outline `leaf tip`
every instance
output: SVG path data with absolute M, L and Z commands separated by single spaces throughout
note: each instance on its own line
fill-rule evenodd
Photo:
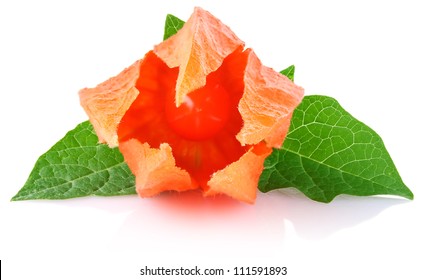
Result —
M 296 65 L 290 65 L 290 66 L 281 71 L 280 70 L 280 74 L 284 75 L 285 76 L 291 80 L 293 82 L 294 82 L 295 66 Z
M 408 188 L 406 186 L 406 194 L 402 196 L 405 197 L 406 199 L 413 200 L 414 200 L 414 195 L 412 191 Z
M 172 36 L 172 35 L 176 34 L 178 30 L 180 30 L 183 26 L 185 22 L 179 18 L 171 14 L 167 14 L 166 16 L 164 30 L 163 40 L 165 40 Z
M 19 197 L 19 193 L 17 194 L 16 195 L 12 197 L 10 201 L 12 202 L 15 201 L 19 201 L 24 200 L 20 195 Z

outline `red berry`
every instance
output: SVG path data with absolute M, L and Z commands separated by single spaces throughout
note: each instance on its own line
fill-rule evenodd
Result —
M 229 95 L 225 88 L 218 84 L 207 85 L 186 95 L 182 104 L 178 107 L 176 107 L 174 98 L 169 98 L 166 103 L 165 111 L 168 124 L 174 131 L 182 137 L 191 140 L 199 141 L 208 139 L 215 136 L 228 122 L 230 107 L 230 100 Z

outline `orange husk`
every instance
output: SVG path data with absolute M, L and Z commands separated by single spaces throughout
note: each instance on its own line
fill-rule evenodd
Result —
M 194 12 L 179 32 L 154 48 L 154 52 L 171 68 L 175 67 L 179 67 L 179 72 L 176 85 L 176 106 L 180 105 L 185 95 L 205 85 L 207 76 L 211 73 L 217 70 L 225 58 L 238 48 L 244 44 L 229 28 L 208 12 L 200 8 L 195 8 Z
M 210 188 L 204 194 L 208 196 L 219 194 L 224 194 L 241 201 L 253 204 L 255 201 L 257 191 L 258 179 L 262 172 L 263 168 L 263 163 L 265 159 L 271 152 L 270 148 L 266 147 L 264 143 L 260 143 L 252 148 L 243 155 L 239 160 L 232 163 L 225 168 L 213 174 L 208 183 Z
M 113 146 L 119 145 L 125 159 L 136 178 L 136 189 L 139 195 L 143 197 L 154 195 L 164 191 L 184 191 L 200 187 L 206 195 L 224 194 L 244 202 L 251 203 L 255 201 L 257 186 L 263 167 L 264 160 L 271 152 L 271 147 L 280 147 L 288 130 L 292 112 L 302 99 L 303 89 L 295 84 L 286 77 L 263 65 L 251 49 L 244 50 L 244 43 L 225 25 L 209 13 L 196 7 L 193 14 L 178 33 L 155 47 L 143 60 L 138 61 L 118 75 L 92 89 L 84 89 L 80 91 L 81 104 L 86 111 L 101 141 Z M 184 96 L 205 85 L 209 80 L 224 81 L 226 88 L 234 94 L 235 104 L 233 116 L 237 119 L 231 128 L 234 132 L 233 136 L 222 133 L 212 140 L 196 143 L 179 139 L 163 123 L 161 107 L 153 103 L 160 102 L 163 92 L 173 90 L 176 105 L 180 105 Z M 204 152 L 206 156 L 198 155 L 195 159 L 207 161 L 209 156 L 215 167 L 207 168 L 208 177 L 203 170 L 199 175 L 186 161 L 184 154 L 195 148 L 195 152 Z M 230 160 L 224 161 L 227 154 L 233 154 Z M 221 157 L 217 152 L 228 150 Z
M 293 83 L 290 79 L 268 67 L 262 65 L 260 61 L 252 50 L 249 54 L 244 77 L 245 89 L 238 108 L 244 122 L 242 129 L 237 135 L 237 139 L 244 145 L 249 144 L 257 144 L 264 139 L 269 147 L 280 148 L 289 128 L 289 124 L 292 113 L 296 106 L 301 102 L 303 95 L 303 89 Z
M 117 132 L 118 126 L 122 118 L 138 95 L 139 93 L 135 86 L 136 82 L 139 77 L 139 73 L 141 61 L 139 60 L 124 70 L 118 75 L 107 80 L 94 88 L 85 88 L 79 91 L 80 103 L 86 112 L 94 128 L 101 143 L 107 143 L 110 147 L 114 147 L 118 146 L 118 137 Z
M 197 188 L 199 186 L 192 184 L 190 175 L 185 171 L 177 167 L 169 145 L 165 143 L 161 145 L 159 149 L 150 148 L 149 144 L 145 143 L 141 143 L 135 139 L 131 139 L 120 144 L 120 151 L 126 155 L 132 155 L 126 157 L 126 161 L 136 178 L 136 184 L 139 195 L 146 197 L 153 196 L 163 191 L 175 190 L 176 191 L 184 191 Z

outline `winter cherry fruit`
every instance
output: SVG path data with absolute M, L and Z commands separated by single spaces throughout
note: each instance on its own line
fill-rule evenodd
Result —
M 173 97 L 168 99 L 165 106 L 165 112 L 167 121 L 170 127 L 178 134 L 185 139 L 195 141 L 202 141 L 214 137 L 225 126 L 228 121 L 230 112 L 230 98 L 228 93 L 224 87 L 217 83 L 209 84 L 190 93 L 185 96 L 182 104 L 177 108 Z

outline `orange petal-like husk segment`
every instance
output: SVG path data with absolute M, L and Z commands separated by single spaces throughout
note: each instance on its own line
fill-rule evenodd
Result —
M 136 178 L 136 192 L 142 197 L 150 197 L 167 190 L 184 191 L 198 188 L 195 184 L 193 184 L 190 176 L 187 172 L 177 167 L 176 166 L 171 147 L 167 144 L 161 144 L 159 149 L 152 148 L 146 143 L 142 143 L 135 139 L 130 139 L 130 140 L 120 143 L 120 150 L 124 156 L 129 167 L 135 176 Z
M 122 118 L 139 93 L 135 86 L 139 75 L 141 60 L 139 60 L 116 76 L 109 79 L 94 88 L 85 88 L 79 91 L 80 101 L 81 105 L 84 109 L 89 117 L 91 124 L 92 124 L 101 143 L 107 143 L 110 147 L 114 147 L 118 146 L 117 128 Z
M 248 145 L 257 144 L 264 139 L 269 147 L 281 147 L 283 141 L 288 130 L 291 116 L 293 111 L 301 101 L 304 93 L 303 89 L 295 84 L 285 76 L 268 67 L 262 65 L 260 61 L 253 51 L 250 50 L 244 77 L 245 89 L 239 104 L 239 108 L 244 124 L 241 130 L 237 135 L 237 139 L 244 145 Z
M 227 26 L 208 12 L 200 8 L 196 8 L 189 19 L 180 30 L 176 34 L 154 48 L 155 54 L 163 60 L 170 68 L 179 67 L 179 73 L 176 85 L 176 104 L 179 106 L 182 102 L 185 95 L 205 85 L 207 75 L 217 70 L 227 56 L 244 44 Z
M 263 170 L 263 164 L 266 157 L 269 156 L 272 150 L 266 146 L 263 142 L 253 147 L 249 150 L 238 160 L 232 163 L 223 169 L 214 173 L 208 183 L 209 189 L 205 192 L 205 196 L 209 196 L 217 194 L 224 194 L 238 200 L 252 204 L 255 202 L 259 178 Z

